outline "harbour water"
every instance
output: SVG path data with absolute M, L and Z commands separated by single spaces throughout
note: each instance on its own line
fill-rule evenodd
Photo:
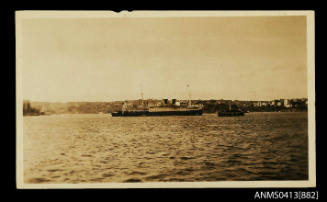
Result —
M 219 117 L 215 114 L 205 114 L 201 116 L 133 117 L 112 117 L 107 114 L 68 114 L 45 116 L 24 116 L 24 177 L 25 183 L 84 183 L 117 182 L 182 182 L 263 180 L 308 180 L 308 151 L 307 112 L 260 112 L 256 113 L 249 113 L 242 117 Z

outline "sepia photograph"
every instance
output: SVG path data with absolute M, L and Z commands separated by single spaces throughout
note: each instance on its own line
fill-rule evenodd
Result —
M 314 27 L 314 11 L 124 11 L 120 12 L 106 11 L 16 11 L 16 146 L 16 166 L 17 188 L 157 188 L 268 187 L 316 187 L 315 120 Z

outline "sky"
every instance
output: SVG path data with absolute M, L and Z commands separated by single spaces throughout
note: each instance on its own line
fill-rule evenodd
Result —
M 112 18 L 42 18 L 24 19 L 22 23 L 22 70 L 23 98 L 33 101 L 65 102 L 70 101 L 106 101 L 140 99 L 142 91 L 145 99 L 158 99 L 167 98 L 188 99 L 190 90 L 192 99 L 269 100 L 283 98 L 307 98 L 306 38 L 306 16 L 260 16 L 258 17 L 197 17 L 141 18 L 130 17 Z

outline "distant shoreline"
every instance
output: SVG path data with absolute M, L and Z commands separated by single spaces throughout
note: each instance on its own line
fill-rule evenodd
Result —
M 101 115 L 109 115 L 112 113 L 54 113 L 52 114 L 25 114 L 22 116 L 27 117 L 44 116 L 62 115 Z M 254 112 L 249 112 L 245 114 L 258 113 L 304 113 L 309 111 L 252 111 Z M 212 113 L 203 113 L 203 115 L 215 115 L 219 112 L 214 112 Z
M 298 99 L 283 99 L 268 101 L 249 101 L 227 100 L 219 99 L 221 100 L 191 100 L 192 104 L 199 104 L 203 106 L 203 113 L 216 113 L 219 111 L 228 110 L 230 107 L 239 109 L 245 112 L 249 111 L 254 112 L 291 111 L 307 111 L 307 98 L 300 98 Z M 62 103 L 40 102 L 33 102 L 26 100 L 24 102 L 24 115 L 63 114 L 94 114 L 103 113 L 105 114 L 114 112 L 121 111 L 124 101 L 108 102 L 74 102 Z M 145 103 L 148 107 L 154 106 L 158 106 L 162 100 L 156 100 L 148 99 L 143 100 L 139 99 L 140 100 L 132 100 L 126 101 L 131 105 L 136 108 L 143 105 Z M 182 103 L 189 102 L 185 100 L 178 100 Z

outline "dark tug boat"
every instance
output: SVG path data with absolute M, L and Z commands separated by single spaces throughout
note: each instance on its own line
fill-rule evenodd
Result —
M 244 116 L 244 112 L 238 109 L 232 109 L 231 104 L 229 104 L 229 110 L 220 111 L 218 112 L 218 116 L 223 117 L 238 116 Z

